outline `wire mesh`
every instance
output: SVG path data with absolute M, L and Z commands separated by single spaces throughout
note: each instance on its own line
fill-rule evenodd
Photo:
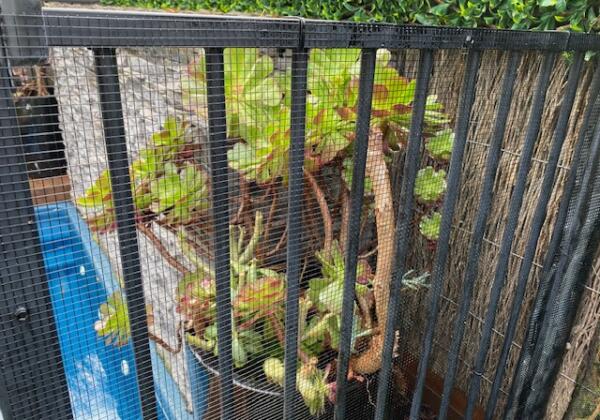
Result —
M 562 56 L 555 51 L 576 49 L 564 35 L 405 28 L 392 26 L 134 13 L 71 12 L 66 9 L 44 11 L 44 39 L 30 38 L 25 46 L 48 46 L 48 59 L 35 67 L 3 65 L 4 110 L 2 138 L 3 250 L 2 297 L 0 406 L 6 418 L 118 418 L 217 419 L 344 418 L 468 418 L 500 417 L 504 411 L 560 203 L 571 198 L 562 194 L 576 148 L 585 109 L 597 99 L 590 93 L 595 61 L 582 62 L 583 52 Z M 582 383 L 581 356 L 575 370 L 563 362 L 554 390 L 571 385 L 561 409 L 548 405 L 549 419 L 567 410 L 574 385 L 588 396 L 574 411 L 590 408 L 598 395 L 587 374 Z M 597 279 L 593 273 L 580 312 L 597 307 Z M 581 354 L 596 344 L 591 337 L 576 343 Z M 28 24 L 6 19 L 24 38 Z M 516 39 L 525 40 L 519 52 L 509 50 Z M 523 303 L 513 309 L 513 298 L 523 293 Z M 495 398 L 492 385 L 495 378 L 502 383 Z

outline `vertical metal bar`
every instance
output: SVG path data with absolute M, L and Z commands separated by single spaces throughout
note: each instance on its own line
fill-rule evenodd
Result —
M 146 313 L 140 261 L 130 175 L 119 82 L 116 52 L 114 48 L 99 48 L 94 50 L 95 67 L 103 124 L 107 157 L 112 189 L 112 195 L 115 211 L 118 238 L 122 267 L 122 274 L 127 302 L 133 348 L 142 413 L 145 418 L 156 418 L 156 404 L 146 317 Z
M 529 367 L 532 360 L 534 347 L 537 340 L 542 313 L 550 291 L 552 278 L 549 274 L 554 266 L 554 261 L 559 248 L 568 214 L 572 195 L 576 186 L 577 170 L 576 165 L 584 159 L 585 151 L 587 144 L 586 139 L 591 136 L 600 112 L 600 105 L 596 104 L 600 91 L 600 69 L 597 65 L 590 88 L 590 98 L 584 115 L 580 133 L 573 155 L 572 164 L 567 181 L 564 188 L 563 195 L 553 230 L 551 240 L 544 261 L 540 282 L 528 323 L 527 331 L 512 382 L 507 402 L 505 416 L 507 416 L 517 408 L 514 400 L 520 393 L 527 380 Z
M 308 51 L 304 49 L 294 50 L 292 54 L 291 89 L 292 94 L 291 103 L 291 110 L 288 191 L 288 210 L 287 221 L 288 231 L 287 254 L 287 286 L 285 324 L 285 357 L 284 364 L 285 368 L 284 391 L 284 419 L 296 419 L 295 410 L 297 359 L 298 344 L 299 288 L 301 270 L 302 238 L 302 200 L 304 180 L 303 170 L 304 156 L 307 78 Z
M 220 401 L 221 419 L 228 420 L 234 418 L 233 407 L 233 373 L 232 346 L 230 263 L 229 234 L 229 204 L 227 150 L 227 133 L 224 79 L 224 52 L 222 48 L 208 48 L 205 50 L 206 62 L 207 97 L 209 135 L 212 215 L 214 230 L 213 247 L 216 288 L 217 328 L 219 352 L 218 358 L 220 387 Z
M 563 144 L 566 136 L 570 115 L 575 98 L 583 61 L 583 53 L 577 51 L 573 58 L 565 93 L 558 120 L 554 133 L 554 137 L 543 179 L 540 193 L 532 221 L 531 229 L 519 273 L 508 324 L 506 331 L 499 361 L 496 367 L 492 389 L 486 407 L 486 417 L 491 418 L 495 409 L 502 380 L 504 376 L 504 369 L 514 335 L 526 289 L 527 283 L 537 248 L 540 233 L 547 215 L 547 206 L 553 190 L 554 179 Z M 490 343 L 493 324 L 489 326 L 489 331 L 485 330 L 480 342 L 480 347 L 474 369 L 474 375 L 471 380 L 468 397 L 467 416 L 473 413 L 479 390 L 481 375 Z M 506 262 L 508 266 L 508 257 Z
M 68 391 L 41 246 L 33 206 L 22 140 L 17 119 L 9 59 L 4 48 L 0 45 L 0 256 L 0 400 L 0 406 L 5 419 L 43 418 L 49 413 L 56 418 L 72 418 L 72 414 Z
M 336 402 L 334 416 L 336 420 L 343 420 L 345 416 L 347 393 L 347 380 L 348 368 L 351 350 L 351 339 L 353 320 L 356 275 L 359 239 L 359 229 L 364 189 L 365 172 L 370 123 L 371 106 L 376 57 L 376 49 L 363 49 L 361 56 L 358 108 L 357 113 L 356 135 L 354 143 L 353 168 L 348 226 L 344 280 L 343 298 L 336 382 Z
M 450 164 L 448 179 L 448 190 L 443 205 L 439 239 L 432 277 L 432 287 L 428 306 L 429 310 L 426 331 L 423 339 L 415 389 L 411 406 L 410 420 L 418 420 L 429 360 L 432 349 L 435 328 L 443 286 L 445 267 L 448 254 L 452 220 L 454 215 L 455 205 L 458 198 L 463 158 L 469 127 L 470 115 L 475 96 L 477 76 L 481 59 L 481 51 L 474 49 L 468 52 L 466 71 L 463 82 L 463 88 L 455 130 L 455 139 Z
M 389 402 L 388 396 L 392 367 L 392 362 L 394 342 L 394 322 L 400 307 L 400 298 L 406 257 L 410 243 L 410 233 L 414 202 L 414 186 L 418 167 L 423 135 L 423 124 L 428 88 L 433 62 L 433 54 L 431 50 L 422 50 L 420 54 L 419 69 L 417 77 L 407 152 L 404 159 L 403 182 L 399 203 L 399 210 L 397 218 L 396 237 L 395 264 L 390 292 L 390 298 L 388 310 L 382 360 L 378 381 L 377 400 L 375 416 L 375 420 L 385 420 Z
M 520 52 L 511 52 L 508 61 L 506 68 L 495 125 L 486 162 L 486 166 L 480 198 L 480 204 L 471 240 L 471 245 L 466 265 L 463 294 L 465 289 L 471 289 L 473 285 L 477 272 L 479 260 L 479 255 L 485 232 L 487 222 L 491 208 L 493 196 L 493 188 L 500 159 L 501 153 L 501 148 L 504 137 L 507 121 L 510 110 L 514 89 L 514 85 L 521 56 Z M 470 416 L 468 408 L 466 418 Z

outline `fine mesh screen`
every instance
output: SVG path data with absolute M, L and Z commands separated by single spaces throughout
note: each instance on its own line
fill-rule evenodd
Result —
M 346 418 L 498 418 L 525 397 L 511 394 L 541 285 L 556 260 L 551 238 L 573 222 L 561 217 L 561 204 L 572 213 L 574 196 L 594 186 L 581 181 L 598 135 L 592 135 L 600 76 L 580 52 L 556 53 L 553 44 L 523 46 L 527 51 L 508 51 L 502 34 L 492 48 L 431 49 L 436 36 L 406 31 L 407 48 L 385 47 L 386 31 L 356 30 L 352 45 L 338 42 L 353 25 L 306 24 L 301 40 L 312 48 L 296 48 L 297 22 L 133 15 L 105 17 L 54 11 L 45 17 L 48 59 L 35 66 L 20 64 L 14 48 L 3 58 L 2 181 L 3 201 L 2 356 L 1 409 L 16 418 L 132 419 L 136 418 L 217 419 L 333 418 L 335 413 Z M 566 333 L 569 343 L 544 415 L 551 419 L 595 409 L 598 392 L 590 356 L 595 357 L 598 287 L 595 271 L 580 284 L 584 296 L 569 306 L 577 316 Z M 571 167 L 578 168 L 578 188 L 568 187 Z M 535 343 L 547 343 L 554 330 L 549 326 Z M 32 25 L 13 23 L 10 27 L 24 30 Z

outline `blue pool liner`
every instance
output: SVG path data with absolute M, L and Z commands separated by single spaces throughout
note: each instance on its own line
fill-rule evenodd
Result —
M 52 304 L 74 417 L 77 420 L 105 418 L 127 420 L 137 420 L 141 418 L 141 409 L 135 371 L 134 354 L 131 344 L 120 346 L 108 345 L 95 333 L 94 324 L 98 318 L 98 309 L 111 293 L 119 289 L 119 283 L 109 260 L 93 239 L 90 231 L 73 204 L 68 201 L 39 206 L 35 209 Z M 155 344 L 151 342 L 151 354 L 157 399 L 157 414 L 159 419 L 170 420 L 189 420 L 201 418 L 204 404 L 196 398 L 193 405 L 197 410 L 195 417 L 188 411 L 179 389 L 157 353 Z M 197 370 L 191 380 L 193 390 L 206 389 L 206 375 Z M 204 395 L 204 391 L 195 395 Z

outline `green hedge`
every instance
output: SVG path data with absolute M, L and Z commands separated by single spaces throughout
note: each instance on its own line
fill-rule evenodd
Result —
M 197 10 L 211 10 L 223 12 L 242 12 L 286 16 L 299 16 L 335 20 L 374 21 L 468 27 L 486 27 L 542 30 L 561 29 L 582 32 L 597 31 L 600 27 L 598 20 L 600 0 L 541 0 L 537 1 L 517 0 L 353 0 L 346 1 L 338 0 L 101 0 L 105 5 L 133 6 L 151 8 Z

